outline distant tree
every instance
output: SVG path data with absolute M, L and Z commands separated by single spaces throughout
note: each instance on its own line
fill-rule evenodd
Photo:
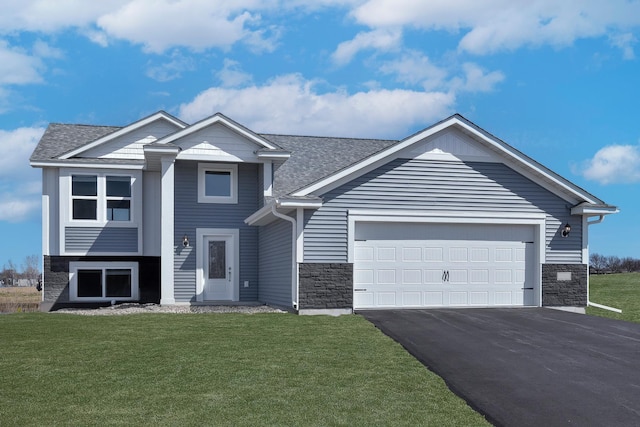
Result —
M 37 255 L 32 255 L 25 257 L 22 267 L 22 278 L 29 280 L 29 286 L 36 286 L 40 275 L 40 257 Z
M 622 271 L 622 263 L 620 258 L 616 256 L 608 256 L 610 257 L 606 257 L 606 268 L 612 273 L 618 273 Z
M 15 265 L 12 260 L 8 260 L 7 264 L 4 264 L 3 269 L 0 273 L 0 279 L 4 284 L 4 286 L 16 286 L 18 278 L 18 272 Z
M 607 266 L 606 262 L 607 258 L 604 256 L 597 253 L 594 253 L 590 255 L 590 265 L 595 274 L 601 274 L 603 271 Z

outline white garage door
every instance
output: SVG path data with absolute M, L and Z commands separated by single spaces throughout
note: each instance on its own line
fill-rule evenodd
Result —
M 525 226 L 398 224 L 365 223 L 356 225 L 356 240 L 354 246 L 354 309 L 373 308 L 469 306 L 518 306 L 534 304 L 533 267 L 534 258 L 533 227 Z

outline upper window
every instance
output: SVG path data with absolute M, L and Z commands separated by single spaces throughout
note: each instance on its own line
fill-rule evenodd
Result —
M 131 178 L 127 176 L 106 176 L 106 195 L 107 199 L 106 206 L 106 217 L 107 221 L 130 221 L 131 199 Z
M 72 219 L 89 220 L 97 220 L 97 176 L 73 175 L 72 178 Z
M 71 219 L 76 220 L 86 220 L 127 221 L 131 221 L 131 186 L 132 178 L 128 176 L 77 175 L 72 175 L 71 179 L 72 207 Z
M 237 203 L 237 165 L 233 164 L 199 164 L 198 169 L 198 203 Z

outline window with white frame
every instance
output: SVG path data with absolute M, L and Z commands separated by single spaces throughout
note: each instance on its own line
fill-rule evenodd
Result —
M 96 175 L 72 174 L 71 179 L 71 212 L 70 219 L 76 221 L 87 220 L 91 221 L 106 222 L 116 221 L 127 222 L 131 221 L 132 197 L 132 177 L 124 175 Z
M 71 301 L 125 301 L 138 300 L 139 289 L 138 282 L 138 264 L 134 262 L 71 262 L 70 267 L 70 284 L 69 288 Z
M 237 203 L 238 176 L 236 164 L 206 164 L 202 163 L 198 165 L 198 203 L 226 203 L 230 204 Z

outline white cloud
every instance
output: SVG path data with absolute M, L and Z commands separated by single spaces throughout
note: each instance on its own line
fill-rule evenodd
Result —
M 40 204 L 40 196 L 41 176 L 39 171 L 30 167 L 28 160 L 44 131 L 43 128 L 35 127 L 33 128 L 20 128 L 10 131 L 0 130 L 0 151 L 4 154 L 0 158 L 0 221 L 18 222 L 26 220 L 37 214 Z
M 34 83 L 38 83 L 42 82 L 42 77 L 40 73 L 43 67 L 41 60 L 28 54 L 22 50 L 10 47 L 6 41 L 0 40 L 0 85 L 17 85 Z
M 470 92 L 489 92 L 493 90 L 497 84 L 503 81 L 505 77 L 503 73 L 499 71 L 494 71 L 486 73 L 481 67 L 474 63 L 464 63 L 462 67 L 464 74 L 464 78 L 454 78 L 451 83 L 451 90 Z
M 582 38 L 598 37 L 640 26 L 640 3 L 623 0 L 612 0 L 604 2 L 600 0 L 568 1 L 546 0 L 515 1 L 511 0 L 457 0 L 418 2 L 411 0 L 368 0 L 354 9 L 352 14 L 358 22 L 374 29 L 408 27 L 426 30 L 445 30 L 464 34 L 459 43 L 459 49 L 476 54 L 485 54 L 528 46 L 550 45 L 560 47 L 570 45 L 576 40 Z
M 638 42 L 637 38 L 631 33 L 625 33 L 612 35 L 609 38 L 612 45 L 619 48 L 623 53 L 623 58 L 627 60 L 635 59 L 635 54 L 633 46 Z
M 171 47 L 180 46 L 187 46 L 195 50 L 202 50 L 213 47 L 226 49 L 245 38 L 251 37 L 252 46 L 257 46 L 260 36 L 248 28 L 259 21 L 260 16 L 247 10 L 251 6 L 260 6 L 259 2 L 246 1 L 230 2 L 218 2 L 202 0 L 178 1 L 132 0 L 119 9 L 114 9 L 98 18 L 97 25 L 111 36 L 143 45 L 146 51 L 160 53 Z
M 381 72 L 394 75 L 399 82 L 412 85 L 422 85 L 426 91 L 442 87 L 448 75 L 448 71 L 432 63 L 428 57 L 417 51 L 408 51 L 397 60 L 384 63 L 380 68 Z
M 631 183 L 640 182 L 640 145 L 610 145 L 599 150 L 592 159 L 583 162 L 580 168 L 574 168 L 574 172 L 581 175 L 590 180 L 596 181 L 602 184 L 623 183 Z
M 224 59 L 223 69 L 222 69 L 215 74 L 220 80 L 223 87 L 238 87 L 246 84 L 252 81 L 252 77 L 250 74 L 245 72 L 240 68 L 240 64 L 236 61 L 228 59 Z
M 397 29 L 379 29 L 368 32 L 362 32 L 356 35 L 354 39 L 341 43 L 338 46 L 332 57 L 335 63 L 339 65 L 343 65 L 351 61 L 354 56 L 360 51 L 367 49 L 373 49 L 385 51 L 391 50 L 400 46 L 402 38 L 402 32 Z
M 146 75 L 151 78 L 158 81 L 163 82 L 169 81 L 181 77 L 183 72 L 195 70 L 195 65 L 192 58 L 183 56 L 180 52 L 176 50 L 171 55 L 171 60 L 162 64 L 149 67 L 146 72 Z
M 192 101 L 180 106 L 179 114 L 186 122 L 193 122 L 220 111 L 258 132 L 388 138 L 397 138 L 405 136 L 409 129 L 418 126 L 425 126 L 451 113 L 456 98 L 452 93 L 378 89 L 350 94 L 341 90 L 320 94 L 316 89 L 320 82 L 304 80 L 300 75 L 288 75 L 277 78 L 265 85 L 234 89 L 215 87 L 202 92 Z

